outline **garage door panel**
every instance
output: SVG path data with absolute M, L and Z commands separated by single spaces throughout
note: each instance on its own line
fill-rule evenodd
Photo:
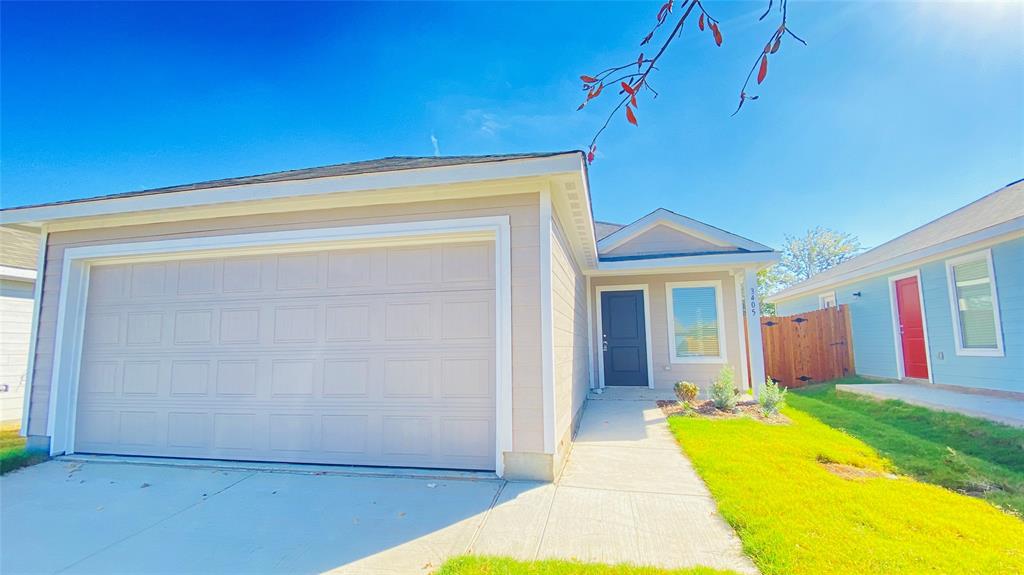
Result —
M 440 292 L 338 296 L 225 298 L 183 302 L 173 298 L 166 302 L 101 304 L 90 301 L 86 319 L 84 347 L 88 352 L 129 346 L 135 351 L 198 347 L 209 348 L 212 343 L 219 349 L 234 346 L 266 347 L 272 344 L 331 344 L 348 341 L 402 345 L 408 342 L 453 342 L 491 344 L 495 335 L 493 290 L 463 290 Z
M 494 289 L 494 243 L 482 242 L 469 244 L 442 244 L 427 246 L 343 250 L 219 258 L 128 264 L 104 264 L 93 266 L 90 276 L 90 301 L 96 303 L 161 301 L 172 295 L 183 300 L 198 299 L 214 295 L 266 293 L 291 297 L 306 292 L 318 292 L 339 295 L 366 293 L 407 293 L 410 287 L 423 291 L 478 289 Z
M 79 386 L 76 451 L 85 452 L 276 461 L 494 469 L 495 351 L 493 245 L 478 243 L 269 255 L 94 267 L 91 274 Z

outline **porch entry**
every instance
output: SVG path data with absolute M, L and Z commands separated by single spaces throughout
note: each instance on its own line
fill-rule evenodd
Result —
M 631 290 L 627 291 L 606 291 L 601 293 L 601 321 L 604 380 L 605 386 L 648 386 L 649 379 L 647 357 L 646 324 L 644 294 L 642 290 Z
M 917 276 L 912 276 L 895 281 L 895 287 L 899 333 L 904 370 L 904 377 L 924 379 L 928 379 L 927 351 L 925 341 L 925 332 L 923 322 L 923 311 L 920 304 L 919 282 Z

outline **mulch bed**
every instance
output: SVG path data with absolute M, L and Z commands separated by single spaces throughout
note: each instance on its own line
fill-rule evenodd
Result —
M 711 419 L 727 419 L 743 417 L 747 417 L 771 424 L 788 424 L 792 422 L 782 413 L 768 417 L 763 416 L 759 404 L 755 401 L 738 401 L 735 412 L 727 412 L 716 409 L 712 400 L 698 401 L 690 404 L 690 409 L 686 409 L 681 402 L 673 400 L 658 400 L 657 405 L 666 416 L 704 417 Z

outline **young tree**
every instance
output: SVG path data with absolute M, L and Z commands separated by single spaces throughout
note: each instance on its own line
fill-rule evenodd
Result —
M 595 156 L 597 139 L 608 126 L 612 118 L 624 107 L 626 120 L 635 126 L 639 124 L 636 115 L 638 97 L 645 90 L 656 98 L 658 94 L 650 84 L 651 73 L 658 70 L 656 65 L 674 40 L 682 34 L 684 23 L 696 9 L 697 29 L 710 35 L 718 47 L 723 44 L 723 36 L 719 22 L 706 10 L 700 0 L 683 0 L 680 4 L 680 16 L 654 55 L 648 58 L 642 50 L 636 60 L 617 66 L 613 66 L 592 75 L 585 74 L 580 76 L 586 97 L 576 110 L 581 110 L 590 102 L 601 95 L 607 85 L 619 95 L 618 103 L 609 114 L 603 125 L 595 134 L 588 148 L 588 161 L 592 163 Z M 779 25 L 773 32 L 748 73 L 739 93 L 739 102 L 734 115 L 739 111 L 747 100 L 755 100 L 759 97 L 748 93 L 748 88 L 756 70 L 756 81 L 759 86 L 767 76 L 769 55 L 775 55 L 780 49 L 783 38 L 788 35 L 802 44 L 807 44 L 789 29 L 787 24 L 788 0 L 769 0 L 767 8 L 758 20 L 764 20 L 775 8 L 779 18 Z M 664 24 L 669 21 L 675 5 L 675 0 L 667 0 L 659 9 L 654 27 L 640 42 L 641 48 L 652 42 Z
M 808 230 L 801 236 L 786 235 L 781 251 L 780 262 L 771 268 L 759 272 L 758 279 L 759 296 L 762 300 L 762 309 L 774 313 L 774 309 L 766 309 L 765 304 L 763 298 L 833 267 L 855 256 L 861 249 L 860 241 L 854 235 L 818 226 Z

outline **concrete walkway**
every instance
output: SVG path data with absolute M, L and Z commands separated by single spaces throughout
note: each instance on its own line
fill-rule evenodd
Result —
M 470 552 L 523 558 L 566 558 L 613 563 L 624 562 L 671 567 L 702 565 L 756 574 L 732 529 L 721 519 L 708 492 L 674 442 L 660 412 L 650 399 L 635 400 L 610 392 L 587 403 L 576 443 L 558 484 L 506 482 L 485 474 L 410 471 L 381 474 L 382 470 L 319 466 L 276 466 L 152 460 L 59 459 L 0 477 L 0 573 L 332 573 L 380 575 L 431 573 L 449 556 Z
M 1024 401 L 1010 398 L 954 391 L 947 389 L 931 387 L 927 384 L 894 383 L 882 384 L 836 385 L 837 390 L 863 395 L 879 399 L 897 399 L 912 404 L 943 411 L 955 412 L 986 419 L 1018 427 L 1024 427 Z
M 747 573 L 758 572 L 743 552 L 737 535 L 721 517 L 708 490 L 678 447 L 653 399 L 667 395 L 647 389 L 607 388 L 604 394 L 591 396 L 583 415 L 577 437 L 559 482 L 541 486 L 509 483 L 471 549 L 472 553 L 508 555 L 524 559 L 545 558 L 567 558 L 606 563 L 628 563 L 677 568 L 701 565 Z

